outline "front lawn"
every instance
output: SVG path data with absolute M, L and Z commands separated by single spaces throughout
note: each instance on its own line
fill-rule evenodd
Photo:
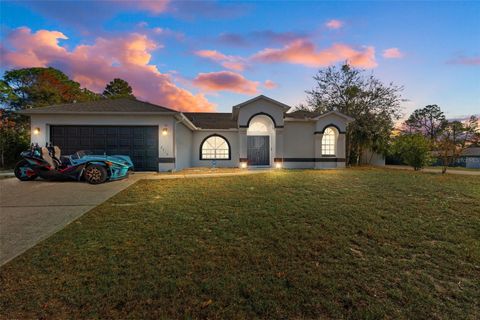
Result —
M 447 173 L 449 170 L 464 171 L 480 171 L 480 169 L 476 168 L 472 168 L 458 167 L 447 167 Z M 426 168 L 433 169 L 437 169 L 440 173 L 442 169 L 442 167 L 440 166 L 430 166 Z
M 235 177 L 140 181 L 0 269 L 0 318 L 154 318 L 218 318 L 225 319 L 266 318 L 300 319 L 305 318 L 478 319 L 480 314 L 480 179 L 476 176 L 439 175 L 406 171 L 363 168 L 331 171 L 282 171 Z

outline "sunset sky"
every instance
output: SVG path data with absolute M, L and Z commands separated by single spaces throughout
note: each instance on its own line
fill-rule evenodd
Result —
M 85 87 L 100 93 L 107 82 L 118 76 L 131 84 L 137 98 L 180 110 L 229 112 L 233 106 L 260 93 L 294 106 L 306 100 L 304 91 L 315 86 L 312 77 L 320 68 L 346 61 L 372 72 L 382 80 L 404 86 L 405 114 L 428 104 L 438 104 L 450 118 L 480 113 L 480 2 L 266 2 L 195 2 L 141 1 L 41 1 L 1 2 L 1 62 L 0 71 L 22 67 L 51 66 L 58 68 Z

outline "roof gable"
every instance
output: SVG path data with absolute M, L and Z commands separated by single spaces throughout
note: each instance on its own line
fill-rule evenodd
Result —
M 236 105 L 232 107 L 235 110 L 243 107 L 259 100 L 264 100 L 266 101 L 274 104 L 277 105 L 282 108 L 285 109 L 285 112 L 291 108 L 291 107 L 283 103 L 268 97 L 264 95 L 260 95 L 256 97 L 255 97 L 244 102 Z

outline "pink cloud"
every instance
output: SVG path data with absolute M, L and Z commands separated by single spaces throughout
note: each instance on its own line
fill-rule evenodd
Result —
M 264 87 L 268 89 L 273 89 L 279 86 L 278 85 L 278 84 L 271 80 L 266 80 L 264 83 Z
M 136 24 L 136 31 L 142 33 L 147 34 L 150 36 L 154 37 L 156 39 L 160 37 L 172 37 L 178 40 L 179 41 L 183 41 L 185 38 L 185 34 L 181 32 L 175 31 L 168 28 L 155 27 L 151 28 L 149 26 L 148 22 L 143 21 Z
M 159 14 L 164 12 L 168 9 L 167 8 L 170 1 L 168 0 L 138 0 L 132 3 L 132 5 L 133 9 L 134 7 L 146 10 L 154 14 Z M 119 0 L 121 4 L 122 3 L 128 3 L 123 0 Z
M 134 33 L 115 38 L 97 38 L 92 45 L 78 45 L 70 51 L 59 44 L 59 40 L 68 39 L 63 33 L 56 31 L 40 30 L 34 33 L 28 28 L 23 27 L 17 29 L 10 33 L 5 41 L 11 49 L 1 48 L 1 65 L 12 67 L 43 67 L 50 66 L 57 67 L 88 88 L 97 92 L 101 92 L 106 84 L 114 78 L 122 78 L 129 82 L 134 90 L 134 94 L 141 99 L 147 100 L 170 108 L 187 111 L 211 111 L 215 107 L 201 94 L 194 94 L 184 89 L 177 87 L 169 75 L 160 72 L 155 65 L 150 64 L 151 52 L 161 46 L 142 34 Z
M 462 65 L 473 66 L 480 66 L 480 56 L 475 56 L 469 57 L 463 56 L 459 56 L 455 58 L 448 61 L 447 63 L 452 64 Z
M 383 57 L 388 59 L 403 58 L 404 56 L 404 54 L 397 48 L 389 48 L 383 51 Z
M 260 43 L 264 44 L 264 45 L 268 44 L 275 45 L 281 44 L 283 45 L 299 39 L 306 39 L 309 35 L 308 33 L 300 32 L 277 32 L 270 30 L 262 30 L 258 31 L 253 31 L 246 34 L 230 33 L 221 33 L 217 40 L 218 41 L 223 44 L 240 47 L 256 46 Z
M 245 67 L 246 62 L 243 58 L 236 56 L 232 56 L 223 54 L 215 50 L 202 50 L 194 52 L 196 55 L 205 58 L 209 59 L 216 62 L 220 64 L 225 68 L 237 71 L 243 71 Z
M 201 73 L 192 81 L 194 85 L 208 91 L 227 91 L 244 94 L 253 94 L 257 93 L 258 82 L 251 81 L 245 78 L 241 75 L 230 71 L 219 71 L 221 72 Z
M 344 24 L 342 21 L 334 19 L 330 20 L 324 25 L 328 28 L 331 29 L 337 29 L 341 28 Z
M 375 49 L 372 47 L 365 47 L 362 51 L 356 50 L 347 45 L 341 44 L 335 44 L 330 47 L 323 50 L 317 50 L 312 42 L 305 40 L 297 40 L 279 49 L 267 48 L 259 52 L 252 57 L 253 60 L 270 63 L 275 62 L 285 62 L 295 64 L 299 64 L 311 67 L 316 67 L 327 66 L 342 61 L 347 61 L 354 66 L 368 68 L 372 68 L 377 66 L 375 58 Z

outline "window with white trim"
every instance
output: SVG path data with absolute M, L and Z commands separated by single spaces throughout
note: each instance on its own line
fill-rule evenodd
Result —
M 336 152 L 336 135 L 335 131 L 331 128 L 326 128 L 324 131 L 322 141 L 322 155 L 329 156 L 335 156 Z
M 229 145 L 227 141 L 223 137 L 219 136 L 211 136 L 204 141 L 201 147 L 201 160 L 226 160 L 230 159 L 230 154 Z

